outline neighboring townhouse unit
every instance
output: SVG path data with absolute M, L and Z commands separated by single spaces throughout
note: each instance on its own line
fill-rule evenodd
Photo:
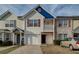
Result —
M 56 25 L 55 23 L 56 27 L 56 39 L 62 40 L 67 37 L 79 37 L 79 16 L 57 16 L 55 20 Z
M 14 43 L 12 44 L 20 44 L 20 46 L 22 42 L 23 43 L 29 45 L 34 45 L 49 44 L 53 44 L 53 40 L 55 39 L 55 30 L 54 32 L 55 28 L 55 21 L 53 16 L 51 15 L 45 10 L 40 6 L 38 6 L 36 7 L 30 11 L 26 14 L 22 16 L 17 16 L 9 11 L 7 11 L 0 16 L 0 40 L 4 41 L 5 40 L 10 40 Z
M 23 39 L 24 33 L 24 20 L 19 19 L 17 16 L 9 11 L 7 11 L 1 15 L 0 18 L 0 40 L 5 41 L 5 40 L 9 40 L 13 42 L 13 44 L 19 44 L 20 43 L 21 44 L 20 40 Z
M 73 30 L 72 28 L 73 32 L 72 30 L 73 37 L 79 37 L 79 16 L 73 16 L 72 18 L 73 22 L 72 27 L 73 25 Z

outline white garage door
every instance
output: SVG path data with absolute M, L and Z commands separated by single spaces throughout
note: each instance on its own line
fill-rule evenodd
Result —
M 29 45 L 40 45 L 41 43 L 41 35 L 35 35 L 29 34 L 31 35 L 27 35 L 26 37 Z

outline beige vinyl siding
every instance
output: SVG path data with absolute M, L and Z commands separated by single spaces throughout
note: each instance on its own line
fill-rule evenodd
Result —
M 0 21 L 0 29 L 5 29 L 5 22 L 4 21 Z
M 10 27 L 5 27 L 6 21 L 11 20 L 16 20 L 16 26 L 22 29 L 24 29 L 24 20 L 19 20 L 16 15 L 12 14 L 4 20 L 2 19 L 0 22 L 0 29 L 15 29 Z
M 79 27 L 79 20 L 73 20 L 73 29 L 77 29 L 75 28 Z
M 43 26 L 44 22 L 43 24 L 44 20 L 44 17 L 39 13 L 35 11 L 31 13 L 27 16 L 30 18 L 27 19 L 26 17 L 26 34 L 41 34 L 41 33 L 43 30 Z M 33 19 L 38 20 L 40 19 L 40 27 L 27 27 L 27 21 L 28 19 L 35 20 Z M 34 13 L 35 12 L 37 13 Z

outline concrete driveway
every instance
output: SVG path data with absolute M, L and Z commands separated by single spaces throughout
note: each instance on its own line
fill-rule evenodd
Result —
M 42 54 L 42 52 L 40 46 L 34 45 L 35 46 L 31 45 L 33 46 L 30 45 L 26 45 L 28 46 L 23 46 L 9 53 L 10 54 Z
M 41 46 L 41 51 L 42 49 L 43 54 L 79 54 L 79 50 L 70 50 L 69 48 L 63 47 L 56 45 L 49 45 L 47 46 Z
M 19 47 L 19 48 L 9 53 L 10 54 L 79 54 L 79 50 L 77 51 L 72 51 L 68 48 L 62 47 L 55 45 L 46 45 L 42 46 L 34 45 L 27 45 L 25 46 Z

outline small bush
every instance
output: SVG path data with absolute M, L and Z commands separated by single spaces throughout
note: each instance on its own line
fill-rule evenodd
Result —
M 9 41 L 5 40 L 2 45 L 5 46 L 11 46 L 12 45 L 12 41 Z
M 0 40 L 0 46 L 2 46 L 3 42 L 4 41 Z
M 60 45 L 60 44 L 62 40 L 54 40 L 54 44 L 56 45 Z

